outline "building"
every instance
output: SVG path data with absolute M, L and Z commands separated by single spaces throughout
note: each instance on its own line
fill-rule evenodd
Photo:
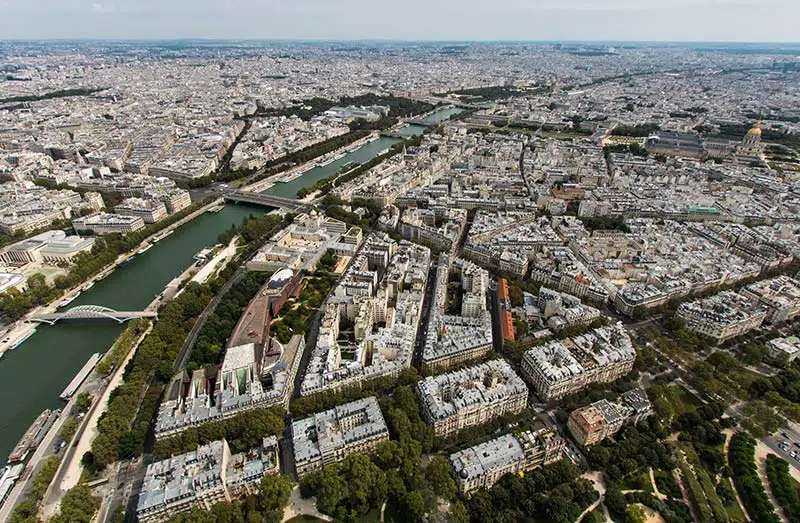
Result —
M 325 253 L 331 251 L 343 256 L 353 256 L 361 243 L 361 228 L 352 228 L 348 231 L 344 223 L 313 211 L 309 214 L 299 214 L 289 226 L 276 233 L 247 264 L 248 270 L 261 271 L 273 271 L 287 267 L 291 269 L 313 271 Z
M 430 249 L 405 241 L 397 243 L 384 234 L 373 233 L 367 237 L 358 253 L 353 257 L 338 284 L 322 305 L 322 319 L 315 346 L 312 351 L 300 389 L 300 394 L 305 395 L 360 385 L 362 381 L 382 377 L 395 377 L 402 369 L 411 365 L 430 265 Z
M 615 434 L 626 424 L 635 425 L 650 415 L 654 411 L 644 389 L 633 389 L 621 395 L 616 402 L 610 402 L 606 400 L 600 400 L 588 406 L 577 409 L 572 412 L 568 420 L 567 426 L 574 439 L 580 444 L 585 447 L 593 445 Z
M 767 344 L 771 358 L 779 360 L 785 358 L 790 362 L 794 361 L 800 353 L 800 339 L 795 336 L 790 336 L 788 337 L 771 339 Z
M 593 307 L 582 304 L 579 298 L 568 294 L 541 287 L 538 296 L 535 300 L 538 307 L 540 318 L 552 331 L 560 331 L 568 327 L 585 326 L 590 324 L 601 317 L 600 311 Z M 525 293 L 524 298 L 526 305 L 533 296 Z
M 730 291 L 724 291 L 708 298 L 681 304 L 675 316 L 684 321 L 688 330 L 712 339 L 718 344 L 746 333 L 759 327 L 767 316 L 767 308 L 756 303 L 750 298 L 738 293 Z
M 376 398 L 369 397 L 364 399 L 345 404 L 302 420 L 296 421 L 292 424 L 292 441 L 297 475 L 302 476 L 312 471 L 318 470 L 325 466 L 344 460 L 350 454 L 371 454 L 381 442 L 388 440 L 390 435 Z
M 285 345 L 270 336 L 270 325 L 289 298 L 298 292 L 303 273 L 285 269 L 275 273 L 251 300 L 228 339 L 224 360 L 221 365 L 197 370 L 190 374 L 184 370 L 175 376 L 169 386 L 159 411 L 155 428 L 156 438 L 178 433 L 192 426 L 230 417 L 246 410 L 281 405 L 286 409 L 294 389 L 294 382 L 305 346 L 303 335 L 295 335 Z
M 279 473 L 279 448 L 277 439 L 273 436 L 263 439 L 262 447 L 248 452 L 232 455 L 226 440 L 215 441 L 194 451 L 151 464 L 147 468 L 137 506 L 136 512 L 139 523 L 157 523 L 169 520 L 177 514 L 188 511 L 195 507 L 208 510 L 217 503 L 242 498 L 258 492 L 261 480 L 266 475 Z
M 114 208 L 117 214 L 129 216 L 138 216 L 147 224 L 154 224 L 168 216 L 167 208 L 164 202 L 158 200 L 137 198 L 127 198 Z
M 482 424 L 501 416 L 518 413 L 525 409 L 527 402 L 528 390 L 523 381 L 513 370 L 505 360 L 498 359 L 450 373 L 424 379 L 417 384 L 417 391 L 422 407 L 423 417 L 433 425 L 435 434 L 441 437 L 446 437 L 468 427 Z
M 606 383 L 614 381 L 626 375 L 632 370 L 636 355 L 629 335 L 620 322 L 613 326 L 597 328 L 586 334 L 563 340 L 554 340 L 531 349 L 524 354 L 522 361 L 522 373 L 527 382 L 532 385 L 538 397 L 544 401 L 551 401 L 578 392 L 593 383 Z
M 535 431 L 526 431 L 515 434 L 508 434 L 473 447 L 451 454 L 450 460 L 461 495 L 467 495 L 482 488 L 489 489 L 505 475 L 523 473 L 544 465 L 550 464 L 561 459 L 565 442 L 553 429 L 542 429 Z
M 102 213 L 95 213 L 84 217 L 73 220 L 73 227 L 77 233 L 86 232 L 90 232 L 97 235 L 112 234 L 125 234 L 138 231 L 144 228 L 145 224 L 142 218 L 137 216 L 125 216 L 116 214 Z
M 78 236 L 68 236 L 64 231 L 54 230 L 37 235 L 4 248 L 0 252 L 0 261 L 6 264 L 18 266 L 30 263 L 70 264 L 78 254 L 85 253 L 90 253 L 94 244 L 95 238 L 82 238 Z
M 739 294 L 752 298 L 767 309 L 767 315 L 764 322 L 775 324 L 794 319 L 800 312 L 800 281 L 784 275 L 775 278 L 759 281 L 745 287 Z
M 486 270 L 469 261 L 456 258 L 451 265 L 449 256 L 443 254 L 439 257 L 434 295 L 422 358 L 423 370 L 430 372 L 447 370 L 463 364 L 479 360 L 489 354 L 492 349 L 492 321 L 487 305 L 487 295 L 490 276 Z M 447 314 L 448 285 L 452 277 L 460 282 L 461 299 L 460 314 Z

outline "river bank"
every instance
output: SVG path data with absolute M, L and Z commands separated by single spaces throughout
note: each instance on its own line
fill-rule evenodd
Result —
M 0 455 L 6 456 L 36 416 L 46 408 L 61 408 L 64 402 L 57 397 L 92 353 L 106 351 L 124 327 L 114 324 L 66 324 L 37 326 L 37 332 L 15 350 L 6 353 L 0 362 L 0 395 L 17 398 L 12 402 L 8 402 L 0 412 Z M 163 290 L 165 285 L 194 263 L 193 257 L 200 249 L 216 244 L 218 236 L 233 225 L 239 225 L 247 215 L 263 213 L 261 209 L 241 205 L 227 206 L 218 213 L 197 212 L 196 216 L 170 226 L 174 233 L 158 242 L 148 251 L 138 255 L 131 263 L 117 269 L 107 277 L 96 282 L 91 289 L 82 293 L 71 305 L 101 305 L 117 310 L 144 310 Z
M 143 248 L 151 244 L 154 239 L 165 236 L 180 227 L 190 222 L 211 209 L 223 203 L 222 199 L 218 199 L 199 208 L 183 218 L 152 234 L 144 239 L 132 249 L 119 255 L 114 261 L 106 266 L 95 275 L 87 280 L 65 291 L 63 295 L 45 305 L 34 308 L 0 334 L 0 359 L 4 356 L 7 351 L 17 349 L 31 336 L 37 331 L 37 325 L 30 319 L 41 314 L 50 314 L 55 312 L 67 301 L 70 305 L 80 293 L 92 287 L 99 281 L 105 278 L 121 263 L 132 256 L 136 255 Z

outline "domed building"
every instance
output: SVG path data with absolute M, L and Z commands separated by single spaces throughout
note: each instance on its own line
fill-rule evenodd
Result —
M 737 152 L 742 155 L 751 156 L 760 158 L 764 153 L 764 146 L 761 140 L 762 136 L 761 122 L 759 120 L 748 132 L 739 146 Z

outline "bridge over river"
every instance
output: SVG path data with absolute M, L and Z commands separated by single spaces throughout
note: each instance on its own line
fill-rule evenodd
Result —
M 52 325 L 65 320 L 73 321 L 100 320 L 109 320 L 114 321 L 120 324 L 138 318 L 157 318 L 157 312 L 153 311 L 117 311 L 106 307 L 93 305 L 84 305 L 75 307 L 60 313 L 45 314 L 32 317 L 29 321 L 31 322 L 44 323 Z

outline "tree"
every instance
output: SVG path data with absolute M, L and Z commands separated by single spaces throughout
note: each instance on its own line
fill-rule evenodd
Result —
M 431 485 L 434 492 L 439 496 L 447 500 L 453 500 L 457 495 L 458 490 L 454 480 L 451 474 L 451 467 L 448 459 L 440 454 L 432 458 L 426 469 L 426 476 Z
M 92 402 L 92 397 L 87 391 L 83 391 L 76 396 L 74 400 L 74 412 L 78 413 L 87 412 Z
M 626 515 L 626 510 L 628 505 L 624 495 L 616 486 L 610 486 L 605 493 L 605 504 L 609 511 L 621 519 Z
M 259 497 L 259 505 L 264 523 L 279 523 L 283 515 L 283 510 L 289 499 L 293 486 L 292 482 L 288 477 L 279 474 L 265 476 L 261 482 Z
M 645 523 L 647 519 L 643 509 L 638 505 L 631 504 L 627 506 L 625 513 L 625 519 L 626 523 Z

